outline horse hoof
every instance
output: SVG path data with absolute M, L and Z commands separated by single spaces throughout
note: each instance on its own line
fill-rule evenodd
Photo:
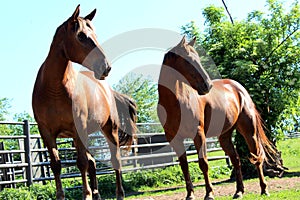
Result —
M 260 194 L 263 196 L 270 196 L 270 193 L 267 191 L 263 192 Z
M 210 192 L 210 194 L 205 196 L 204 200 L 214 200 L 214 198 L 212 194 Z
M 243 198 L 243 193 L 242 192 L 238 192 L 234 194 L 233 199 L 239 199 Z
M 195 197 L 186 197 L 185 200 L 195 200 Z
M 190 196 L 185 198 L 185 200 L 195 200 L 195 199 L 194 195 L 192 195 Z
M 99 194 L 97 195 L 93 195 L 92 199 L 95 200 L 101 200 L 101 198 Z

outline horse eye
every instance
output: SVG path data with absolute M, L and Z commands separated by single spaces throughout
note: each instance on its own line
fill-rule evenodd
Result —
M 92 29 L 91 25 L 88 23 L 86 23 L 87 27 L 90 27 L 88 28 Z
M 82 32 L 81 31 L 78 35 L 79 42 L 80 41 L 82 42 L 87 39 L 87 36 Z

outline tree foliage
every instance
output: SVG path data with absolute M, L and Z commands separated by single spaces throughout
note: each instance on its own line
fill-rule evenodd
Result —
M 138 114 L 138 123 L 146 123 L 158 122 L 158 118 L 156 112 L 157 101 L 158 101 L 157 85 L 150 79 L 141 75 L 133 74 L 135 73 L 130 73 L 120 80 L 117 84 L 113 86 L 114 89 L 119 92 L 127 95 L 134 99 L 137 105 L 138 111 L 137 116 Z
M 9 114 L 8 110 L 10 107 L 10 100 L 7 98 L 0 98 L 0 121 L 2 121 L 6 120 L 7 115 Z
M 9 135 L 11 136 L 16 135 L 23 135 L 23 126 L 21 125 L 15 125 L 1 124 L 0 127 L 0 134 L 3 135 Z M 9 98 L 3 98 L 1 99 L 0 100 L 0 121 L 5 121 L 10 113 L 9 108 L 11 107 Z M 16 122 L 24 122 L 22 121 L 27 120 L 30 122 L 35 122 L 35 121 L 32 116 L 31 117 L 29 113 L 26 112 L 22 112 L 24 113 L 19 113 L 14 115 L 13 117 L 13 121 Z M 15 139 L 6 139 L 4 140 L 0 140 L 0 142 L 4 142 L 4 145 L 5 149 L 13 150 L 19 149 L 19 144 L 17 140 Z M 37 126 L 30 126 L 30 133 L 33 134 L 38 134 L 38 131 Z
M 7 117 L 9 113 L 10 104 L 10 100 L 7 98 L 1 98 L 0 101 L 0 121 L 4 121 L 7 120 Z M 0 134 L 3 135 L 9 135 L 11 132 L 11 130 L 8 125 L 2 124 L 0 124 Z M 0 140 L 1 144 L 3 141 L 4 140 Z M 4 144 L 4 146 L 7 146 L 7 144 Z

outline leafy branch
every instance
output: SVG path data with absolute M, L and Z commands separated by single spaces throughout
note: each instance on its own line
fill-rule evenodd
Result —
M 279 49 L 279 47 L 283 45 L 291 36 L 299 30 L 298 28 L 294 30 L 293 30 L 290 34 L 277 45 L 265 59 L 265 62 L 267 62 L 274 52 L 278 49 Z

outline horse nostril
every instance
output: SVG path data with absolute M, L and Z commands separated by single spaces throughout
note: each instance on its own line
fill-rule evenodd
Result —
M 210 92 L 211 89 L 213 85 L 209 82 L 205 83 L 204 82 L 198 85 L 198 94 L 200 95 L 204 95 Z
M 111 67 L 107 67 L 103 74 L 106 78 L 111 70 Z
M 213 86 L 210 82 L 208 85 L 208 90 L 209 92 L 212 88 Z

